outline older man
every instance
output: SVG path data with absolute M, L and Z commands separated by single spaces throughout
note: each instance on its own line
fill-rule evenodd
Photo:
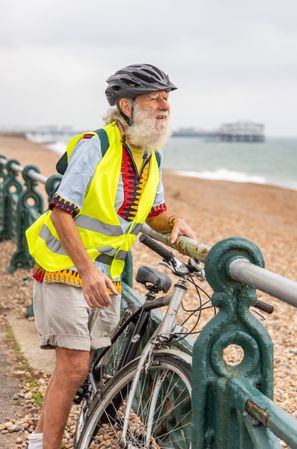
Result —
M 56 367 L 48 387 L 41 415 L 35 433 L 30 436 L 29 449 L 59 449 L 74 395 L 87 374 L 91 350 L 110 344 L 110 335 L 119 318 L 121 285 L 120 281 L 126 254 L 130 249 L 141 226 L 145 221 L 154 229 L 160 232 L 171 232 L 173 243 L 180 234 L 195 238 L 194 233 L 184 220 L 168 213 L 165 202 L 161 174 L 161 156 L 157 149 L 163 146 L 169 135 L 169 92 L 176 89 L 164 72 L 149 64 L 138 64 L 125 67 L 107 79 L 106 97 L 113 108 L 107 114 L 105 127 L 95 132 L 90 132 L 77 136 L 69 143 L 67 151 L 67 167 L 58 190 L 50 204 L 49 211 L 40 217 L 26 232 L 30 251 L 36 262 L 34 273 L 34 309 L 41 347 L 56 349 Z M 90 323 L 94 310 L 100 308 L 100 313 L 90 333 Z

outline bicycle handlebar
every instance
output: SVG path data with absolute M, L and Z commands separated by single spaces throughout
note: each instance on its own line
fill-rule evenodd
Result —
M 173 259 L 174 257 L 173 253 L 157 243 L 157 242 L 151 239 L 151 238 L 144 234 L 142 234 L 139 239 L 141 243 L 142 243 L 151 249 L 163 258 L 167 262 Z
M 142 234 L 139 239 L 141 243 L 142 243 L 148 247 L 159 255 L 167 262 L 169 262 L 173 260 L 177 260 L 174 255 L 171 251 L 169 251 L 154 240 L 144 234 Z M 261 300 L 257 300 L 253 307 L 255 307 L 269 314 L 272 314 L 274 310 L 274 307 L 269 304 L 262 301 Z
M 274 311 L 274 307 L 269 304 L 262 301 L 261 300 L 257 300 L 253 307 L 255 307 L 269 314 L 272 314 Z

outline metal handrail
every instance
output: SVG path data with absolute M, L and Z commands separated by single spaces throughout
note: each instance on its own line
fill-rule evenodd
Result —
M 232 261 L 229 266 L 229 273 L 232 279 L 236 280 L 258 289 L 291 305 L 297 308 L 297 282 L 263 268 L 260 267 L 253 264 L 248 260 L 244 258 L 239 258 Z
M 156 240 L 157 240 L 178 251 L 182 254 L 187 255 L 191 257 L 197 258 L 200 262 L 205 262 L 210 246 L 206 244 L 199 242 L 184 236 L 178 237 L 176 243 L 171 244 L 171 233 L 161 234 L 150 228 L 147 224 L 143 224 L 141 230 L 145 234 Z
M 35 169 L 30 169 L 27 174 L 30 178 L 39 182 L 43 184 L 46 184 L 48 178 L 46 176 L 42 175 L 34 170 Z M 21 165 L 14 162 L 11 165 L 11 167 L 15 172 L 22 173 L 24 169 L 25 168 Z M 4 167 L 6 167 L 8 160 L 2 157 L 0 157 L 0 164 Z
M 229 268 L 229 274 L 232 279 L 241 282 L 258 289 L 291 305 L 297 308 L 297 282 L 258 266 L 252 263 L 247 258 L 239 257 L 231 262 Z M 170 241 L 170 234 L 161 234 L 152 230 L 147 224 L 143 224 L 141 231 L 147 235 L 177 250 L 181 253 L 190 257 L 194 257 L 204 263 L 210 249 L 210 246 L 186 237 L 179 237 L 174 245 Z

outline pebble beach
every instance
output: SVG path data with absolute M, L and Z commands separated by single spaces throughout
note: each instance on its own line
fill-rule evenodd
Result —
M 267 269 L 297 281 L 297 191 L 272 186 L 247 183 L 235 183 L 223 181 L 212 181 L 180 176 L 171 171 L 165 171 L 164 176 L 165 195 L 168 210 L 186 219 L 198 236 L 198 240 L 211 246 L 221 239 L 238 236 L 247 238 L 257 244 L 263 253 Z M 259 291 L 259 298 L 268 302 L 275 307 L 275 313 L 265 317 L 264 325 L 270 334 L 274 343 L 274 361 L 275 401 L 288 412 L 297 418 L 296 406 L 297 402 L 297 310 L 286 304 Z M 21 165 L 35 164 L 43 175 L 49 176 L 55 173 L 55 165 L 59 157 L 56 153 L 38 144 L 33 143 L 21 137 L 0 136 L 0 155 L 19 161 Z M 13 250 L 13 242 L 1 242 L 0 246 L 2 252 L 0 286 L 1 296 L 6 298 L 5 309 L 1 319 L 5 320 L 5 315 L 12 307 L 22 314 L 31 300 L 31 287 L 19 290 L 20 280 L 31 273 L 21 270 L 13 275 L 6 272 L 8 252 Z M 140 247 L 140 243 L 136 242 L 133 252 L 135 271 L 142 264 L 152 264 L 152 254 Z M 24 447 L 21 442 L 13 447 Z M 165 157 L 170 158 L 169 150 Z

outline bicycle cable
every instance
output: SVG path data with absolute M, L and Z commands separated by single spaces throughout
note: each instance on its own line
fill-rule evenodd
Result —
M 183 300 L 181 304 L 184 311 L 190 314 L 180 323 L 177 324 L 182 327 L 187 323 L 194 314 L 198 312 L 198 315 L 193 325 L 190 329 L 185 332 L 174 332 L 169 335 L 159 335 L 163 341 L 158 340 L 157 344 L 163 345 L 170 342 L 170 341 L 174 340 L 174 343 L 178 343 L 186 338 L 190 335 L 194 335 L 199 334 L 202 330 L 195 331 L 195 329 L 198 325 L 201 318 L 202 311 L 212 308 L 214 310 L 214 314 L 216 314 L 216 309 L 213 305 L 205 306 L 211 302 L 211 298 L 209 294 L 202 288 L 196 283 L 193 275 L 189 273 L 187 276 L 187 280 L 192 284 L 193 284 L 196 291 L 197 296 L 199 299 L 198 307 L 191 309 L 186 308 Z M 204 302 L 202 301 L 201 292 L 209 299 Z M 181 336 L 178 339 L 177 336 Z

